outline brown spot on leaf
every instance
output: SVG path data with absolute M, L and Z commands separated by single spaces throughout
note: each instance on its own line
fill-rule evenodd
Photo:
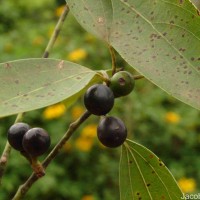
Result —
M 12 107 L 14 108 L 19 107 L 15 104 L 13 104 Z
M 194 61 L 196 59 L 193 57 L 191 57 L 191 61 Z
M 11 68 L 11 64 L 9 63 L 5 63 L 5 65 L 4 65 L 6 69 L 10 69 Z
M 58 65 L 58 69 L 62 69 L 63 68 L 64 60 L 63 60 L 61 61 L 60 61 Z
M 151 159 L 155 157 L 153 156 L 155 155 L 151 154 L 149 156 Z

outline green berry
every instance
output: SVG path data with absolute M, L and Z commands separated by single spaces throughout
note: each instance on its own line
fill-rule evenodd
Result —
M 97 128 L 97 135 L 99 140 L 103 145 L 107 147 L 114 148 L 119 146 L 123 144 L 123 143 L 127 137 L 127 130 L 125 125 L 121 119 L 115 117 L 111 117 L 104 117 L 100 122 Z
M 109 88 L 110 87 L 113 92 L 115 97 L 119 97 L 128 95 L 134 88 L 135 84 L 135 81 L 133 77 L 129 72 L 125 71 L 121 71 L 116 73 L 111 77 Z
M 45 153 L 48 149 L 50 145 L 50 137 L 46 131 L 44 129 L 40 128 L 33 128 L 26 132 L 26 133 L 23 138 L 22 144 L 23 144 L 24 149 L 27 153 L 33 157 L 36 157 L 41 155 Z
M 22 123 L 17 123 L 11 126 L 8 131 L 7 136 L 8 141 L 11 146 L 15 149 L 19 151 L 23 151 L 24 150 L 23 148 L 22 141 L 25 134 L 30 128 L 30 126 L 28 124 L 24 123 L 20 122 Z
M 84 96 L 84 102 L 85 106 L 89 112 L 95 115 L 99 115 L 98 116 L 107 114 L 113 107 L 114 103 L 114 95 L 112 91 L 108 86 L 101 84 L 96 84 L 92 86 L 86 91 L 86 92 Z

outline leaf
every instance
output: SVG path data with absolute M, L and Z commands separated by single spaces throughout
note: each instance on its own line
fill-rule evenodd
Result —
M 190 0 L 194 5 L 195 6 L 196 6 L 199 11 L 200 9 L 200 1 L 198 0 Z
M 34 59 L 30 59 L 18 60 L 0 64 L 0 117 L 14 114 L 28 111 L 44 107 L 61 101 L 67 98 L 67 102 L 75 101 L 80 95 L 82 90 L 86 88 L 92 80 L 97 80 L 96 72 L 77 64 L 61 60 L 49 59 L 43 59 L 38 58 Z
M 68 0 L 70 8 L 76 18 L 85 29 L 112 45 L 127 62 L 139 72 L 155 84 L 176 98 L 200 110 L 200 22 L 200 18 L 195 7 L 187 0 L 182 1 L 176 0 L 154 0 L 150 1 L 144 0 L 92 0 L 92 4 L 90 0 Z
M 120 200 L 131 200 L 135 199 L 154 200 L 176 200 L 185 199 L 177 184 L 175 180 L 169 171 L 161 160 L 154 154 L 146 148 L 132 141 L 128 140 L 122 147 L 121 157 L 120 162 Z

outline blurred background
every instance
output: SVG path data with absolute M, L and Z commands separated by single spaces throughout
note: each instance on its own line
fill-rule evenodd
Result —
M 178 101 L 145 79 L 137 80 L 134 92 L 130 95 L 116 100 L 114 109 L 109 113 L 122 119 L 128 128 L 129 138 L 147 147 L 160 157 L 175 177 L 184 193 L 196 193 L 200 192 L 200 133 L 200 112 Z M 98 141 L 96 137 L 96 128 L 99 121 L 99 117 L 91 116 L 88 121 L 79 128 L 70 140 L 64 147 L 59 155 L 50 165 L 47 170 L 46 176 L 35 183 L 28 193 L 25 199 L 30 200 L 40 199 L 47 200 L 51 199 L 56 200 L 115 200 L 119 199 L 118 169 L 120 154 L 120 148 L 116 149 L 109 149 L 102 146 Z M 58 19 L 62 12 L 65 1 L 63 0 L 56 1 L 38 0 L 31 1 L 27 0 L 10 1 L 1 1 L 0 12 L 0 62 L 5 62 L 11 60 L 38 57 L 42 57 L 45 48 L 49 40 Z M 111 68 L 111 58 L 107 47 L 104 43 L 82 29 L 70 13 L 69 14 L 59 37 L 53 49 L 50 54 L 51 58 L 65 59 L 88 67 L 95 70 Z M 28 123 L 33 127 L 41 127 L 47 130 L 51 136 L 52 142 L 50 151 L 59 140 L 67 129 L 70 123 L 79 117 L 85 111 L 82 98 L 81 98 L 71 106 L 69 106 L 63 102 L 41 109 L 29 112 L 25 114 L 24 121 Z M 5 173 L 0 191 L 0 199 L 5 200 L 10 200 L 15 193 L 19 185 L 23 183 L 31 173 L 31 169 L 29 163 L 17 152 L 12 150 L 9 162 Z M 11 116 L 4 118 L 0 118 L 0 152 L 2 152 L 6 142 L 6 136 L 8 128 L 14 123 L 16 116 Z M 128 70 L 132 69 L 117 54 L 117 66 Z M 41 161 L 45 157 L 40 157 Z

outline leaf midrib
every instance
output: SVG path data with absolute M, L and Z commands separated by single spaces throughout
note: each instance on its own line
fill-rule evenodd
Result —
M 42 86 L 42 87 L 35 89 L 26 93 L 24 93 L 18 96 L 16 96 L 2 102 L 2 103 L 6 104 L 5 103 L 15 100 L 19 99 L 19 100 L 25 95 L 23 94 L 28 94 L 26 95 L 42 90 L 46 88 L 48 88 L 48 86 Z M 55 85 L 60 82 L 65 81 L 68 79 L 70 79 L 74 77 L 79 76 L 79 75 L 87 73 L 87 75 L 83 77 L 85 78 L 90 75 L 88 72 L 96 74 L 92 71 L 85 71 L 87 72 L 80 73 L 73 76 L 62 78 L 64 79 L 57 80 L 53 82 L 51 82 L 51 86 L 54 85 Z M 80 84 L 80 82 L 84 79 L 80 79 L 82 80 L 76 81 L 76 82 L 73 86 L 73 87 L 78 84 Z
M 136 165 L 141 177 L 144 184 L 145 188 L 146 189 L 149 196 L 151 200 L 153 200 L 153 199 L 149 190 L 146 184 L 146 182 L 142 172 L 139 165 L 138 164 L 138 163 L 134 155 L 130 149 L 131 148 L 126 142 L 126 145 L 125 145 L 127 149 L 127 153 L 128 155 L 128 150 L 130 154 L 134 160 Z

